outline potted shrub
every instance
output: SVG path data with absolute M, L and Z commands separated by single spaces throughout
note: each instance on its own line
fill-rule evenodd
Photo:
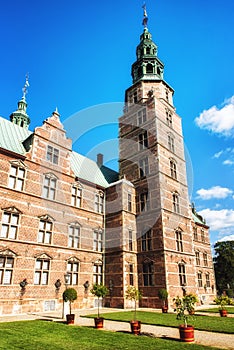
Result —
M 159 299 L 162 300 L 162 311 L 163 313 L 167 313 L 168 309 L 167 303 L 166 302 L 168 297 L 168 293 L 166 289 L 162 288 L 160 290 L 159 288 L 158 295 Z
M 187 299 L 189 298 L 191 299 L 191 303 L 189 308 L 188 311 L 190 315 L 193 315 L 195 312 L 195 306 L 197 302 L 198 304 L 199 300 L 196 294 L 191 293 L 187 293 L 189 294 L 186 294 Z
M 95 283 L 90 291 L 92 294 L 98 298 L 98 314 L 96 318 L 94 319 L 95 321 L 95 328 L 99 328 L 97 329 L 103 328 L 104 318 L 102 317 L 100 317 L 100 313 L 99 308 L 100 298 L 104 298 L 108 293 L 109 291 L 107 287 L 102 284 L 99 284 Z
M 133 286 L 129 286 L 126 292 L 126 299 L 133 301 L 134 301 L 134 319 L 130 321 L 131 329 L 132 333 L 136 335 L 137 335 L 140 333 L 141 327 L 141 321 L 137 320 L 136 317 L 137 302 L 141 299 L 142 295 L 142 294 L 137 288 Z
M 227 305 L 232 305 L 232 301 L 228 296 L 223 295 L 216 297 L 214 300 L 214 301 L 218 306 L 219 304 L 219 312 L 221 317 L 227 317 L 228 312 L 226 308 Z
M 179 325 L 180 340 L 184 342 L 193 342 L 194 340 L 194 328 L 193 326 L 188 324 L 188 320 L 191 315 L 191 310 L 195 310 L 195 304 L 196 302 L 193 294 L 192 293 L 182 297 L 182 298 L 178 296 L 177 297 L 173 299 L 175 305 L 175 309 L 174 310 L 177 314 L 177 319 L 179 319 L 183 320 L 183 324 Z
M 71 305 L 77 298 L 77 291 L 73 288 L 67 288 L 63 293 L 63 301 L 65 302 L 69 302 L 69 308 L 70 314 L 67 314 L 66 316 L 67 324 L 74 324 L 75 314 L 72 314 L 71 311 Z

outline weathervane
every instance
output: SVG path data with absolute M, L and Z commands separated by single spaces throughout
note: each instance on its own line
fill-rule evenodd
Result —
M 142 23 L 144 26 L 145 29 L 147 27 L 148 19 L 146 8 L 146 4 L 145 1 L 142 7 L 144 11 L 143 15 L 144 17 L 143 18 L 143 22 Z
M 27 72 L 26 77 L 25 84 L 23 88 L 22 89 L 23 93 L 23 97 L 21 98 L 25 99 L 26 95 L 28 91 L 27 92 L 27 87 L 29 87 L 29 83 L 28 78 L 29 80 L 29 75 Z

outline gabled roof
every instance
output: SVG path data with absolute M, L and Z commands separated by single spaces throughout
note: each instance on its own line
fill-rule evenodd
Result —
M 103 166 L 99 168 L 95 161 L 92 160 L 72 150 L 71 159 L 71 167 L 75 174 L 75 176 L 79 178 L 103 187 L 108 187 L 110 183 L 115 181 L 118 177 L 118 173 L 113 170 Z M 26 140 L 30 140 L 30 136 L 33 136 L 33 132 L 32 132 L 25 128 L 17 125 L 6 119 L 0 117 L 0 148 L 8 150 L 17 154 L 24 155 L 27 151 L 26 147 L 27 141 L 23 142 Z

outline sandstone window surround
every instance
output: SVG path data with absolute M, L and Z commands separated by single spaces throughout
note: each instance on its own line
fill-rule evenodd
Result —
M 186 286 L 187 282 L 186 284 L 186 267 L 184 262 L 182 262 L 178 264 L 179 280 L 181 286 Z
M 40 257 L 42 258 L 37 258 L 35 262 L 35 266 L 34 283 L 36 285 L 48 285 L 49 281 L 50 262 L 50 259 L 47 257 L 44 258 Z
M 95 204 L 94 202 L 95 206 L 93 207 L 95 207 L 95 211 L 98 213 L 99 213 L 103 214 L 104 210 L 104 193 L 101 191 L 99 191 L 99 192 L 95 194 Z
M 58 165 L 59 159 L 59 151 L 58 149 L 53 147 L 49 145 L 47 145 L 47 148 L 46 159 L 50 162 L 54 164 Z
M 179 197 L 179 194 L 176 192 L 175 191 L 172 195 L 173 209 L 174 212 L 176 213 L 180 213 Z
M 3 209 L 2 218 L 2 222 L 1 226 L 0 237 L 3 238 L 11 239 L 15 240 L 17 237 L 19 226 L 19 219 L 21 212 L 14 207 L 11 207 Z
M 148 175 L 149 173 L 149 168 L 148 157 L 145 157 L 139 160 L 139 174 L 140 178 L 141 178 Z
M 133 264 L 129 264 L 128 267 L 129 277 L 129 281 L 128 281 L 130 286 L 134 286 L 134 266 Z
M 205 233 L 203 229 L 201 229 L 201 240 L 204 244 L 205 242 Z
M 55 200 L 56 196 L 57 184 L 57 180 L 58 180 L 56 176 L 55 175 L 51 173 L 48 173 L 44 175 L 43 190 L 43 197 L 47 199 L 54 200 Z
M 71 285 L 78 285 L 79 278 L 79 272 L 80 264 L 79 260 L 75 257 L 71 258 L 67 261 L 67 266 L 68 284 Z
M 168 147 L 171 152 L 175 153 L 175 149 L 174 142 L 175 144 L 174 140 L 174 137 L 172 133 L 168 133 Z
M 24 187 L 25 180 L 26 174 L 26 167 L 22 161 L 12 161 L 11 164 L 9 175 L 9 179 L 8 184 L 9 188 L 14 189 L 19 191 L 23 191 Z
M 201 265 L 200 258 L 200 252 L 198 251 L 195 252 L 196 261 L 196 265 L 199 266 Z
M 103 230 L 101 229 L 96 229 L 95 231 L 94 229 L 93 236 L 93 250 L 95 251 L 102 252 L 103 250 Z
M 146 286 L 153 286 L 154 284 L 154 268 L 153 261 L 147 261 L 149 260 L 145 261 L 144 260 L 142 268 L 143 270 L 143 285 Z
M 54 219 L 48 215 L 44 215 L 44 216 L 39 217 L 40 221 L 39 224 L 38 239 L 38 243 L 51 244 L 52 242 L 53 224 Z
M 179 229 L 177 229 L 175 233 L 176 246 L 176 250 L 180 252 L 183 252 L 183 235 L 181 230 Z
M 200 270 L 197 275 L 198 282 L 198 286 L 200 289 L 203 285 L 202 278 L 202 273 Z
M 141 251 L 148 251 L 152 250 L 152 231 L 150 228 L 147 232 L 142 235 L 141 240 Z
M 10 255 L 6 252 L 0 252 L 0 285 L 8 285 L 12 284 L 12 280 L 14 264 L 14 257 L 12 254 Z
M 128 211 L 131 212 L 132 212 L 132 194 L 130 193 L 128 193 Z
M 148 134 L 146 130 L 145 131 L 140 133 L 138 136 L 138 144 L 139 150 L 145 150 L 143 149 L 148 148 Z
M 129 251 L 133 251 L 133 233 L 132 229 L 129 229 L 128 232 L 128 245 Z
M 203 255 L 203 260 L 204 266 L 208 266 L 208 256 L 206 252 L 204 252 Z
M 71 205 L 79 208 L 82 206 L 82 197 L 83 191 L 81 186 L 78 182 L 78 184 L 73 184 L 72 187 L 72 191 L 71 189 L 72 194 L 71 201 Z
M 80 231 L 80 224 L 78 223 L 71 223 L 68 228 L 68 247 L 72 248 L 76 248 L 76 249 L 80 248 L 80 240 L 81 236 Z
M 166 110 L 166 122 L 169 127 L 172 128 L 173 124 L 172 123 L 172 112 L 167 109 Z
M 146 108 L 144 108 L 140 109 L 137 113 L 137 117 L 138 125 L 140 125 L 146 122 L 147 118 L 147 113 Z
M 170 159 L 170 174 L 173 179 L 177 180 L 177 168 L 176 161 L 174 159 Z
M 193 236 L 195 241 L 199 240 L 198 239 L 197 227 L 194 227 L 193 230 Z
M 95 284 L 95 283 L 99 284 L 103 283 L 103 264 L 101 260 L 97 260 L 99 261 L 94 262 L 93 267 L 93 284 Z
M 206 287 L 209 288 L 210 286 L 210 274 L 208 273 L 207 272 L 205 276 L 206 278 Z

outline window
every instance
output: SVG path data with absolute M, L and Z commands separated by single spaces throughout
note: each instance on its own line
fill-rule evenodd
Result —
M 209 288 L 210 286 L 210 275 L 208 274 L 206 274 L 206 287 Z
M 202 273 L 200 272 L 199 271 L 197 275 L 198 281 L 198 287 L 202 287 Z
M 143 212 L 149 210 L 148 192 L 144 192 L 140 194 L 140 211 Z
M 150 47 L 146 47 L 146 54 L 149 55 L 150 53 Z
M 143 131 L 145 132 L 139 134 L 138 138 L 139 150 L 143 150 L 143 149 L 148 147 L 148 140 L 147 131 Z
M 166 100 L 169 101 L 169 93 L 167 89 L 165 92 Z
M 179 205 L 179 197 L 177 193 L 174 193 L 173 196 L 173 210 L 175 213 L 179 213 L 180 212 Z
M 46 174 L 44 178 L 43 193 L 43 197 L 48 199 L 53 200 L 55 199 L 56 189 L 57 178 L 51 174 Z
M 133 264 L 129 264 L 129 285 L 132 286 L 134 285 L 134 281 L 133 268 Z
M 146 73 L 153 73 L 153 65 L 149 63 L 146 65 Z
M 166 113 L 166 121 L 168 126 L 171 127 L 172 127 L 172 116 L 171 112 L 167 110 Z
M 142 235 L 141 240 L 141 250 L 143 251 L 147 251 L 152 250 L 152 231 L 150 230 L 146 232 L 146 233 Z
M 19 215 L 18 213 L 10 212 L 4 212 L 2 218 L 1 237 L 4 238 L 12 239 L 16 239 L 17 235 L 18 228 L 19 222 Z
M 178 265 L 179 273 L 179 278 L 180 284 L 181 286 L 185 286 L 186 284 L 186 280 L 185 265 L 182 263 Z
M 93 245 L 93 249 L 96 251 L 101 252 L 103 249 L 103 231 L 101 230 L 95 230 L 94 233 L 93 238 L 94 236 Z
M 137 112 L 138 125 L 140 125 L 146 121 L 146 108 L 143 109 Z
M 79 248 L 80 246 L 80 226 L 76 224 L 72 224 L 69 226 L 68 241 L 68 246 L 72 248 Z
M 208 264 L 207 253 L 203 253 L 203 258 L 204 266 L 208 266 Z
M 138 101 L 137 91 L 134 91 L 133 96 L 133 102 L 135 103 L 139 102 Z
M 174 160 L 170 160 L 170 169 L 171 177 L 175 179 L 177 179 L 177 173 L 176 164 Z
M 104 196 L 102 192 L 99 192 L 101 193 L 95 195 L 95 211 L 99 213 L 103 213 L 104 201 Z
M 53 147 L 48 145 L 47 148 L 47 160 L 55 164 L 58 164 L 59 152 L 59 150 Z
M 174 154 L 174 140 L 173 136 L 169 134 L 168 137 L 168 146 L 169 150 L 173 152 Z
M 40 220 L 39 227 L 38 238 L 38 242 L 40 243 L 51 244 L 52 240 L 52 228 L 53 224 L 51 221 L 47 220 Z
M 98 263 L 93 265 L 93 281 L 94 285 L 95 283 L 100 284 L 103 282 L 103 267 L 101 263 Z
M 14 262 L 14 258 L 12 257 L 4 256 L 0 256 L 0 285 L 8 285 L 12 283 L 12 279 Z
M 128 243 L 129 251 L 132 251 L 133 249 L 133 234 L 132 230 L 129 230 L 128 233 Z
M 176 247 L 177 251 L 183 252 L 183 245 L 182 236 L 182 232 L 179 230 L 177 230 L 176 233 Z
M 48 285 L 49 273 L 50 264 L 50 260 L 44 259 L 37 259 L 35 265 L 35 269 L 34 284 L 37 285 Z
M 143 264 L 143 280 L 144 286 L 153 286 L 153 263 L 151 262 L 146 262 L 144 263 Z
M 132 209 L 132 196 L 129 192 L 128 195 L 128 211 L 130 211 L 131 213 Z
M 200 266 L 200 253 L 199 252 L 195 252 L 196 261 L 196 265 Z
M 141 178 L 148 175 L 149 174 L 149 170 L 148 157 L 146 157 L 142 159 L 139 162 L 139 168 L 140 176 Z
M 81 207 L 82 195 L 82 190 L 81 188 L 74 185 L 73 187 L 72 185 L 72 205 L 76 207 Z
M 25 168 L 21 166 L 17 165 L 11 165 L 10 173 L 9 178 L 9 184 L 8 184 L 11 189 L 16 189 L 14 190 L 22 191 L 24 186 L 25 176 Z
M 194 227 L 193 230 L 194 240 L 198 240 L 197 227 Z
M 203 229 L 201 229 L 201 240 L 204 244 L 205 242 L 205 234 Z
M 79 262 L 75 261 L 68 261 L 67 264 L 67 272 L 69 277 L 68 280 L 68 284 L 71 285 L 78 285 L 78 280 L 79 266 Z

